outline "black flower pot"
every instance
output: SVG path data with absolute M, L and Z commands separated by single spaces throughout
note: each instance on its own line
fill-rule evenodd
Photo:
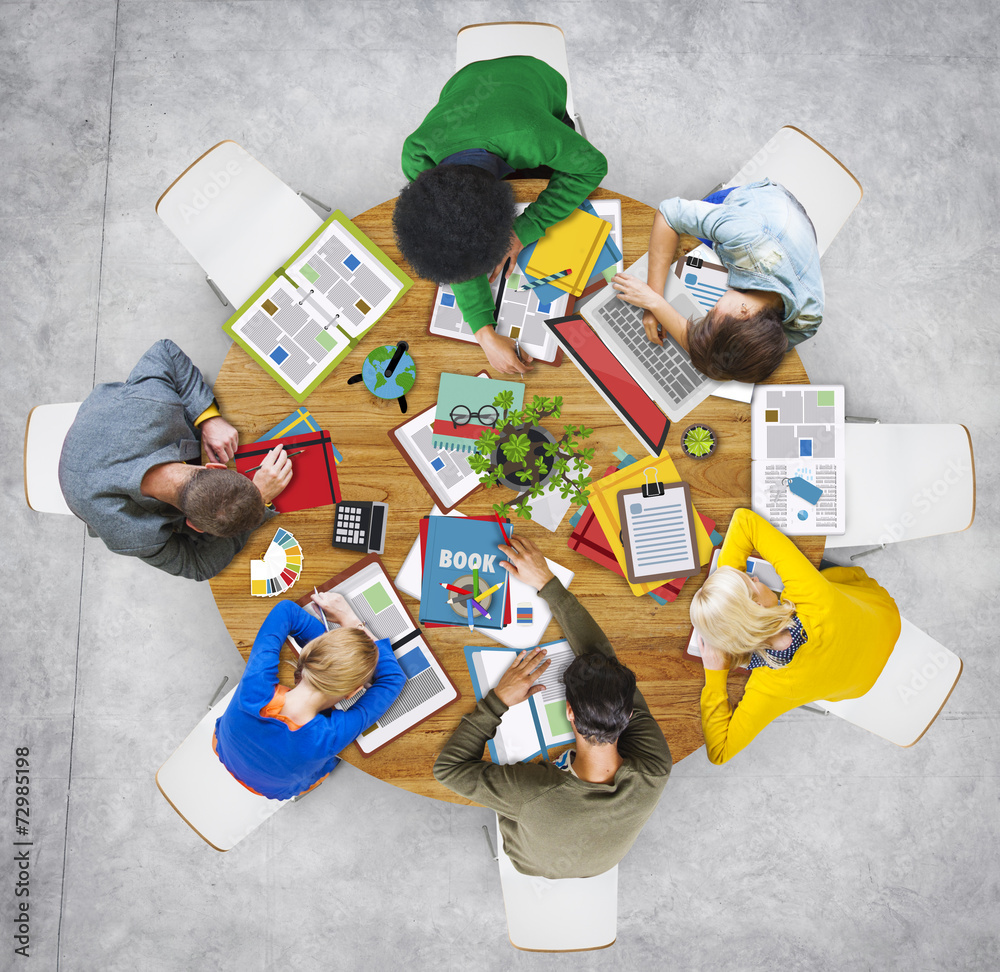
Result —
M 498 443 L 491 456 L 492 465 L 501 469 L 499 484 L 505 486 L 515 492 L 522 493 L 530 490 L 536 481 L 545 486 L 552 476 L 556 456 L 546 456 L 542 450 L 545 443 L 555 444 L 556 439 L 548 430 L 540 426 L 532 426 L 526 431 L 531 446 L 524 460 L 534 474 L 531 480 L 523 483 L 515 474 L 525 468 L 522 462 L 512 462 L 505 459 Z M 543 458 L 546 464 L 546 472 L 539 479 L 534 464 L 539 457 Z

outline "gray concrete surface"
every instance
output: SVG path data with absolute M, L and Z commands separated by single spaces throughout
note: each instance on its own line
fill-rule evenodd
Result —
M 998 247 L 998 7 L 986 0 L 947 6 L 927 0 L 681 4 L 634 2 L 451 3 L 53 0 L 0 3 L 0 264 L 5 285 L 0 362 L 4 572 L 0 747 L 5 842 L 14 837 L 13 749 L 28 745 L 32 762 L 30 959 L 15 957 L 10 921 L 3 923 L 0 967 L 47 970 L 510 969 L 996 969 L 999 949 L 997 593 Z M 344 765 L 318 793 L 278 814 L 230 854 L 219 855 L 198 841 L 155 790 L 154 771 L 196 722 L 221 674 L 237 678 L 242 667 L 208 589 L 112 556 L 74 519 L 37 515 L 24 506 L 20 455 L 25 419 L 32 404 L 83 399 L 95 382 L 121 378 L 151 341 L 169 335 L 214 379 L 227 349 L 222 310 L 193 262 L 154 214 L 153 203 L 176 174 L 218 139 L 234 138 L 288 182 L 355 214 L 397 193 L 399 148 L 452 70 L 455 30 L 465 23 L 516 19 L 558 22 L 566 31 L 576 99 L 591 139 L 610 158 L 606 184 L 654 205 L 666 195 L 700 193 L 729 175 L 782 124 L 796 124 L 833 150 L 863 182 L 865 198 L 824 259 L 827 321 L 801 353 L 812 380 L 846 383 L 850 411 L 894 422 L 965 422 L 976 446 L 977 520 L 970 532 L 895 546 L 865 562 L 911 620 L 963 656 L 966 670 L 942 716 L 915 749 L 899 750 L 836 719 L 795 712 L 777 721 L 731 764 L 714 768 L 699 751 L 677 766 L 659 808 L 621 868 L 618 943 L 607 952 L 562 957 L 517 953 L 507 943 L 499 881 L 478 829 L 490 814 L 410 796 Z M 0 869 L 0 914 L 12 917 L 16 876 L 8 852 Z

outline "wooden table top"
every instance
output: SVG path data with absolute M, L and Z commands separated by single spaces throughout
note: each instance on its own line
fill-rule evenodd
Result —
M 489 366 L 479 346 L 427 335 L 436 286 L 411 274 L 415 285 L 305 402 L 345 458 L 338 471 L 343 498 L 387 502 L 389 510 L 385 552 L 381 559 L 390 577 L 394 579 L 433 502 L 385 433 L 403 421 L 397 402 L 376 399 L 361 385 L 347 386 L 371 348 L 405 338 L 416 363 L 417 381 L 407 397 L 409 416 L 435 403 L 442 370 L 472 374 Z M 623 579 L 567 548 L 571 528 L 568 515 L 554 534 L 530 521 L 518 521 L 518 531 L 536 541 L 547 556 L 577 572 L 571 588 L 610 637 L 620 658 L 635 671 L 641 689 L 678 762 L 703 744 L 698 702 L 704 681 L 702 666 L 682 656 L 690 632 L 689 601 L 707 573 L 688 580 L 676 602 L 662 607 L 649 597 L 636 598 Z M 682 477 L 690 483 L 695 504 L 725 532 L 734 509 L 750 505 L 750 406 L 711 396 L 669 431 L 666 446 Z M 245 661 L 259 628 L 275 601 L 249 595 L 249 560 L 262 554 L 278 524 L 293 532 L 304 550 L 303 573 L 288 596 L 296 598 L 357 562 L 358 553 L 332 548 L 333 507 L 284 514 L 260 528 L 233 562 L 210 582 L 221 616 Z M 466 643 L 496 644 L 464 627 L 427 629 L 425 637 L 462 696 L 367 759 L 351 743 L 342 758 L 374 776 L 420 794 L 457 803 L 468 803 L 433 780 L 431 765 L 475 697 L 462 650 Z M 538 363 L 526 377 L 526 402 L 532 394 L 564 396 L 561 424 L 584 424 L 596 430 L 586 445 L 595 447 L 593 467 L 598 474 L 614 462 L 613 453 L 620 447 L 640 458 L 648 454 L 570 360 L 558 368 Z M 241 443 L 255 440 L 294 409 L 296 403 L 234 343 L 224 362 L 214 391 L 223 414 L 239 429 Z M 626 196 L 598 188 L 591 198 L 621 198 L 626 267 L 646 251 L 655 210 Z M 392 199 L 352 220 L 394 261 L 410 273 L 392 237 Z M 713 427 L 719 440 L 716 454 L 706 461 L 685 458 L 678 443 L 681 430 L 697 420 Z M 804 383 L 809 379 L 795 351 L 787 355 L 771 382 Z M 466 515 L 489 513 L 501 490 L 478 491 L 459 506 Z M 518 201 L 532 201 L 546 183 L 528 179 L 513 183 Z M 797 545 L 818 565 L 824 546 L 823 537 L 796 538 Z M 731 675 L 729 681 L 733 701 L 741 697 L 746 676 Z M 562 634 L 553 620 L 543 640 L 557 640 Z M 282 681 L 291 684 L 291 657 L 281 669 Z M 419 603 L 401 594 L 415 618 Z

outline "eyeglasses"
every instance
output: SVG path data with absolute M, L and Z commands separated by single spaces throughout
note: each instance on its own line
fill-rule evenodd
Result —
M 477 419 L 479 424 L 489 427 L 495 427 L 499 414 L 497 408 L 491 405 L 483 406 L 475 412 L 471 412 L 469 408 L 462 404 L 453 408 L 450 413 L 450 417 L 455 426 L 459 426 L 469 424 L 473 418 Z

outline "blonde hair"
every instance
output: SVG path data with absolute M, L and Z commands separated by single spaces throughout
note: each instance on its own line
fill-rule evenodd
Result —
M 314 688 L 333 698 L 339 698 L 347 695 L 369 680 L 377 666 L 378 650 L 362 630 L 355 628 L 338 628 L 321 635 L 309 642 L 302 648 L 295 670 L 295 681 L 305 678 Z
M 744 572 L 732 567 L 721 567 L 710 575 L 691 600 L 690 617 L 695 629 L 714 647 L 728 657 L 734 666 L 745 666 L 755 654 L 771 668 L 781 668 L 786 664 L 775 660 L 765 649 L 769 647 L 768 640 L 789 626 L 795 607 L 794 603 L 782 598 L 774 607 L 765 607 L 753 598 L 751 582 Z

